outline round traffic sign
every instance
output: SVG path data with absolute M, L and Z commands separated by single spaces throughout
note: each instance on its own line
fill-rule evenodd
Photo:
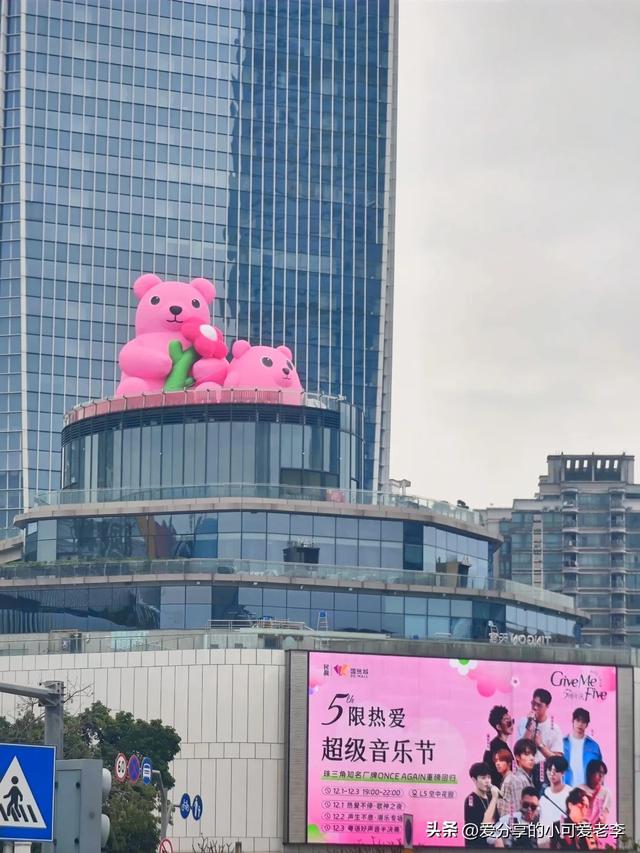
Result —
M 190 813 L 191 809 L 191 801 L 190 797 L 188 793 L 183 793 L 180 803 L 180 813 L 182 818 L 187 819 Z
M 160 842 L 158 849 L 158 853 L 173 853 L 173 846 L 169 838 L 163 838 Z
M 152 781 L 152 763 L 150 757 L 145 757 L 142 762 L 141 769 L 142 779 L 144 784 L 150 784 Z
M 114 774 L 117 781 L 122 782 L 126 781 L 127 771 L 127 761 L 126 757 L 123 753 L 119 753 L 116 757 L 114 765 Z
M 141 765 L 140 760 L 137 755 L 133 754 L 129 759 L 127 769 L 129 781 L 134 784 L 140 779 Z
M 203 808 L 203 803 L 200 795 L 196 795 L 193 799 L 191 809 L 192 815 L 195 820 L 199 820 L 202 814 Z

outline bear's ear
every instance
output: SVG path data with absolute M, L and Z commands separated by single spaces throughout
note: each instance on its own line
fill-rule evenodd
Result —
M 216 295 L 216 289 L 214 284 L 209 280 L 202 278 L 197 278 L 190 282 L 191 286 L 195 288 L 204 298 L 207 304 L 212 304 Z
M 133 289 L 135 294 L 138 299 L 141 299 L 144 295 L 147 292 L 162 281 L 160 277 L 152 273 L 147 273 L 137 278 L 133 285 Z
M 282 353 L 283 354 L 284 354 L 287 359 L 292 360 L 292 354 L 290 350 L 287 346 L 282 345 L 278 347 L 277 346 L 277 351 Z
M 244 340 L 238 340 L 233 344 L 232 349 L 232 354 L 233 358 L 239 358 L 248 351 L 251 347 L 248 341 Z

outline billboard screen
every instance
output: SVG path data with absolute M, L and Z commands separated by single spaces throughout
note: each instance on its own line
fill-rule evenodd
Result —
M 613 844 L 623 830 L 617 823 L 616 667 L 517 662 L 478 661 L 323 652 L 309 653 L 307 843 L 384 845 L 404 843 L 403 826 L 409 824 L 414 846 L 526 847 L 531 846 L 594 849 Z

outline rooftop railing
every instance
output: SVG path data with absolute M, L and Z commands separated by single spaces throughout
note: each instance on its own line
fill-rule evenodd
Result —
M 10 528 L 6 528 L 0 529 L 0 542 L 7 540 L 10 540 L 23 537 L 23 532 L 20 528 L 12 527 Z
M 387 642 L 394 651 L 409 644 L 413 654 L 417 648 L 428 654 L 444 644 L 456 643 L 475 647 L 479 644 L 491 646 L 489 638 L 440 637 L 408 640 L 380 633 L 313 630 L 305 626 L 301 629 L 269 627 L 258 620 L 251 625 L 244 627 L 213 626 L 208 629 L 198 629 L 173 632 L 154 630 L 137 630 L 102 632 L 64 631 L 52 631 L 48 634 L 0 636 L 0 657 L 23 655 L 86 654 L 122 652 L 152 652 L 221 649 L 283 649 L 300 648 L 310 650 L 321 650 L 346 648 L 351 652 L 383 651 Z M 553 647 L 575 647 L 579 644 L 569 638 L 554 638 Z M 595 650 L 595 654 L 601 653 L 603 657 L 611 653 L 604 650 Z M 493 647 L 504 652 L 505 646 Z
M 209 404 L 213 405 L 244 404 L 255 404 L 301 406 L 339 411 L 341 405 L 351 405 L 344 397 L 287 390 L 257 389 L 218 389 L 218 390 L 196 391 L 152 392 L 136 396 L 108 398 L 83 402 L 65 414 L 64 421 L 65 426 L 87 418 L 134 410 Z
M 360 505 L 399 508 L 427 512 L 470 525 L 480 525 L 480 514 L 476 511 L 451 504 L 446 501 L 408 495 L 396 494 L 386 491 L 373 491 L 342 489 L 335 487 L 326 487 L 240 483 L 160 486 L 144 488 L 128 488 L 66 489 L 36 494 L 32 507 L 141 501 L 173 501 L 183 499 L 259 498 L 264 499 L 314 501 L 327 502 L 339 505 Z
M 213 558 L 169 560 L 147 560 L 121 559 L 93 561 L 17 562 L 0 565 L 0 581 L 36 581 L 97 578 L 114 579 L 118 577 L 203 574 L 220 575 L 244 575 L 276 581 L 281 578 L 283 582 L 320 579 L 339 583 L 341 587 L 352 585 L 369 588 L 375 584 L 382 586 L 386 584 L 438 589 L 460 595 L 468 594 L 510 598 L 514 605 L 527 604 L 575 616 L 575 605 L 573 599 L 560 593 L 531 587 L 501 578 L 468 576 L 445 572 L 428 572 L 282 562 Z

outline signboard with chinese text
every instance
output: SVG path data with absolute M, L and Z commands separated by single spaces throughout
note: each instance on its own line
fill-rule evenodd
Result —
M 594 846 L 604 848 L 623 833 L 617 820 L 616 667 L 520 662 L 476 661 L 325 652 L 309 653 L 308 690 L 308 752 L 307 843 L 399 845 L 402 841 L 403 815 L 412 814 L 414 846 L 488 846 L 478 826 L 467 827 L 465 804 L 477 788 L 468 773 L 472 765 L 486 762 L 495 774 L 490 745 L 500 734 L 487 721 L 494 708 L 504 709 L 503 717 L 515 722 L 501 737 L 511 755 L 518 740 L 529 740 L 533 766 L 528 770 L 541 803 L 550 780 L 544 762 L 554 755 L 567 756 L 566 786 L 556 799 L 564 804 L 567 792 L 588 782 L 584 776 L 590 761 L 603 762 L 607 771 L 599 791 L 587 793 Z M 535 832 L 552 833 L 552 823 L 565 818 L 561 810 L 542 821 L 544 804 L 537 814 Z M 514 823 L 514 807 L 509 807 L 508 822 Z M 495 823 L 501 818 L 496 808 Z

